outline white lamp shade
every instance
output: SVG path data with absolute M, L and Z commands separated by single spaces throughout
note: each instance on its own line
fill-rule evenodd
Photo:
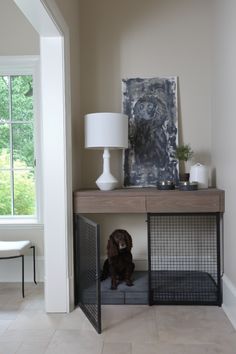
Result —
M 128 116 L 120 113 L 114 113 L 102 112 L 100 113 L 93 113 L 85 115 L 85 148 L 91 148 L 98 149 L 106 147 L 114 149 L 127 148 L 128 146 Z

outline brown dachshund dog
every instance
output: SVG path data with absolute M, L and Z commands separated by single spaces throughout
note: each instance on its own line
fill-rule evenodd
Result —
M 132 286 L 132 275 L 135 267 L 132 256 L 131 252 L 132 246 L 132 239 L 129 233 L 125 230 L 117 229 L 110 235 L 107 246 L 107 254 L 108 258 L 105 260 L 101 277 L 101 280 L 105 280 L 109 276 L 111 276 L 111 288 L 112 290 L 116 289 L 120 281 L 124 280 L 128 286 Z

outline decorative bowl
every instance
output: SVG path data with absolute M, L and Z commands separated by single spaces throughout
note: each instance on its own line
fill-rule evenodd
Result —
M 175 183 L 173 181 L 169 180 L 160 180 L 162 181 L 158 181 L 157 185 L 157 189 L 162 190 L 174 190 L 175 188 Z
M 181 181 L 179 183 L 179 190 L 184 191 L 191 191 L 198 190 L 198 184 L 197 182 Z

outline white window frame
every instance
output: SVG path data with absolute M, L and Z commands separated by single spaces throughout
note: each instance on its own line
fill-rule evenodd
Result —
M 0 56 L 0 75 L 33 75 L 33 80 L 34 118 L 34 152 L 36 161 L 35 172 L 36 203 L 36 215 L 27 217 L 28 216 L 0 216 L 0 228 L 7 226 L 20 227 L 24 228 L 28 226 L 31 227 L 42 227 L 43 220 L 42 217 L 42 206 L 43 202 L 42 197 L 42 174 L 41 151 L 41 135 L 40 112 L 40 64 L 39 66 L 40 61 L 39 56 Z

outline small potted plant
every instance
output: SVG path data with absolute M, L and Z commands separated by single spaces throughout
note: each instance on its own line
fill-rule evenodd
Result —
M 179 177 L 180 181 L 189 181 L 189 172 L 186 172 L 185 163 L 191 159 L 194 153 L 189 144 L 184 144 L 176 147 L 175 157 L 178 161 L 179 159 Z

